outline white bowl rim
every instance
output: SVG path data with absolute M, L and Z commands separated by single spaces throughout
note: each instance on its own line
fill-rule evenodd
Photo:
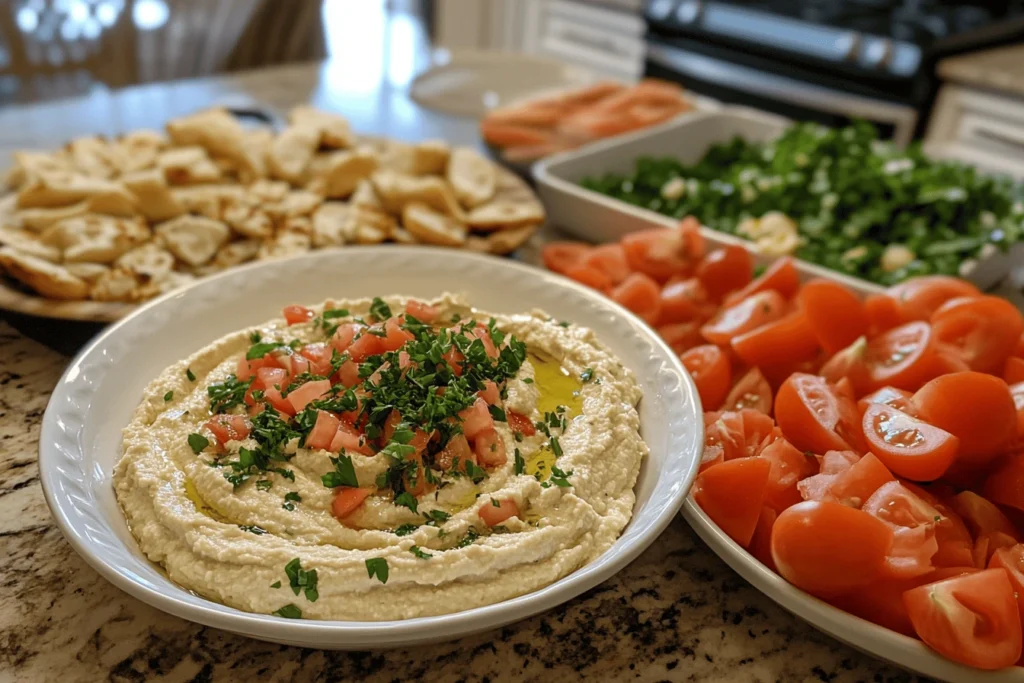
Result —
M 283 618 L 246 612 L 204 598 L 201 605 L 187 604 L 170 593 L 149 586 L 102 559 L 75 530 L 55 489 L 51 468 L 41 466 L 48 457 L 45 453 L 53 438 L 51 407 L 81 363 L 123 328 L 165 302 L 206 284 L 258 270 L 272 262 L 256 262 L 228 269 L 148 301 L 99 333 L 71 360 L 54 389 L 43 417 L 38 448 L 41 484 L 46 502 L 65 538 L 82 558 L 107 580 L 130 595 L 177 617 L 267 640 L 323 640 L 340 637 L 365 635 L 367 631 L 387 632 L 388 639 L 380 647 L 399 645 L 402 638 L 415 639 L 424 629 L 443 626 L 451 635 L 446 640 L 483 630 L 476 621 L 489 618 L 491 629 L 541 613 L 580 595 L 618 573 L 652 544 L 680 511 L 699 466 L 699 452 L 692 458 L 683 487 L 677 485 L 669 503 L 655 513 L 644 535 L 624 542 L 621 537 L 600 557 L 546 587 L 502 602 L 448 614 L 389 621 L 344 621 Z M 639 323 L 681 379 L 680 391 L 697 412 L 686 444 L 675 452 L 681 452 L 693 444 L 702 445 L 704 439 L 701 403 L 694 382 L 679 359 L 655 331 L 626 308 L 583 285 L 551 271 L 542 270 L 546 275 L 588 297 L 595 297 L 636 327 Z M 441 247 L 392 245 L 356 247 L 360 255 L 371 258 L 412 251 L 454 254 L 459 258 L 502 263 L 527 275 L 535 274 L 538 268 L 512 259 Z M 300 271 L 302 261 L 325 258 L 339 250 L 320 250 L 288 260 Z M 187 590 L 168 579 L 168 583 L 179 590 Z

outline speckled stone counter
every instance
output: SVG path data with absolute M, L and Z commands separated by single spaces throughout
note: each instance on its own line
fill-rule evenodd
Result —
M 912 676 L 856 652 L 809 627 L 751 588 L 700 542 L 680 517 L 645 554 L 620 574 L 577 599 L 517 625 L 453 642 L 412 649 L 347 653 L 300 649 L 255 641 L 166 615 L 124 594 L 103 579 L 73 552 L 55 525 L 43 500 L 36 460 L 40 421 L 49 396 L 69 358 L 0 323 L 0 681 L 260 681 L 549 681 L 719 681 L 733 683 L 784 681 L 912 681 Z M 53 147 L 72 135 L 117 132 L 139 127 L 159 127 L 166 118 L 214 103 L 261 104 L 279 108 L 307 100 L 350 116 L 357 130 L 409 139 L 440 137 L 456 142 L 477 144 L 474 122 L 424 112 L 385 79 L 371 88 L 339 66 L 296 66 L 231 77 L 138 88 L 115 94 L 102 92 L 81 100 L 0 111 L 0 156 L 25 146 Z M 30 325 L 15 319 L 16 324 L 66 350 L 68 333 L 64 324 Z

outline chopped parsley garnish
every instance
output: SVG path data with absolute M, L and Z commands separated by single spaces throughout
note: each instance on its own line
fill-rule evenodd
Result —
M 370 579 L 375 577 L 383 584 L 387 583 L 389 572 L 389 568 L 385 558 L 372 558 L 365 560 L 365 565 Z
M 481 482 L 487 475 L 486 471 L 481 467 L 469 460 L 465 461 L 465 470 L 466 474 L 475 485 Z
M 480 536 L 479 532 L 474 528 L 470 527 L 466 534 L 458 543 L 456 547 L 461 548 L 467 547 L 476 541 Z
M 551 449 L 554 454 L 556 458 L 562 457 L 563 453 L 558 438 L 554 436 L 552 436 L 549 441 Z
M 428 521 L 428 523 L 435 524 L 442 524 L 446 522 L 450 519 L 451 515 L 443 510 L 435 509 L 422 514 Z
M 196 381 L 196 377 L 189 367 L 186 370 L 186 375 L 187 379 L 191 382 L 195 382 Z
M 300 619 L 302 615 L 301 609 L 295 605 L 290 603 L 273 612 L 272 615 L 295 619 Z
M 525 474 L 525 461 L 519 449 L 515 447 L 514 452 L 514 472 L 516 475 Z
M 321 316 L 324 320 L 330 319 L 334 319 L 342 317 L 347 317 L 349 313 L 348 309 L 341 308 L 339 309 L 332 309 L 324 310 Z
M 433 557 L 433 555 L 424 551 L 417 546 L 410 546 L 410 552 L 415 556 L 420 559 L 429 559 Z
M 559 320 L 558 325 L 564 328 L 566 328 L 570 327 L 571 323 L 572 322 L 566 321 L 560 321 Z
M 503 422 L 507 422 L 506 414 L 504 410 L 496 405 L 492 405 L 487 408 L 492 418 L 496 421 Z
M 173 390 L 170 391 L 169 391 L 163 396 L 163 400 L 166 402 L 172 401 L 173 397 Z
M 533 378 L 527 377 L 522 379 L 523 383 L 530 384 L 534 383 L 534 382 Z
M 491 498 L 490 502 L 493 507 L 500 508 L 501 504 L 499 500 L 495 498 Z
M 390 308 L 380 297 L 375 297 L 373 300 L 369 310 L 370 314 L 379 321 L 383 321 L 393 316 Z
M 299 493 L 293 491 L 288 493 L 284 496 L 284 500 L 288 501 L 301 502 L 302 499 Z
M 239 381 L 235 375 L 231 375 L 224 382 L 211 385 L 206 389 L 210 400 L 210 412 L 215 414 L 222 413 L 235 406 L 244 404 L 244 398 L 253 381 L 253 376 L 244 381 Z
M 263 535 L 267 533 L 266 530 L 256 525 L 239 525 L 239 529 L 257 535 Z
M 279 343 L 273 342 L 259 342 L 252 345 L 246 353 L 246 360 L 254 360 L 262 358 L 267 354 L 275 350 L 281 346 Z
M 261 479 L 256 482 L 256 487 L 258 490 L 265 491 L 269 490 L 273 485 L 270 480 Z
M 208 439 L 200 434 L 194 433 L 190 433 L 187 438 L 188 443 L 194 453 L 198 454 L 208 447 L 209 443 Z
M 580 378 L 582 382 L 586 383 L 591 381 L 594 376 L 594 372 L 593 368 L 588 367 L 581 373 Z
M 321 478 L 324 486 L 330 488 L 335 488 L 341 486 L 358 487 L 359 485 L 352 461 L 351 457 L 343 453 L 336 457 L 330 457 L 331 461 L 334 465 L 335 471 L 324 474 Z
M 217 462 L 214 466 L 229 468 L 223 475 L 236 489 L 253 475 L 262 472 L 275 472 L 294 482 L 295 476 L 292 470 L 280 467 L 273 463 L 287 461 L 291 456 L 284 453 L 285 445 L 292 439 L 298 437 L 299 433 L 292 429 L 271 406 L 266 406 L 263 411 L 251 418 L 252 424 L 250 436 L 257 441 L 256 449 L 241 448 L 238 453 L 238 460 Z
M 255 344 L 261 342 L 261 334 L 257 331 L 252 331 L 249 336 L 250 343 Z
M 278 589 L 282 586 L 281 581 L 277 580 L 279 581 L 277 581 L 270 585 L 271 588 Z
M 405 536 L 415 532 L 419 528 L 418 525 L 412 524 L 404 524 L 394 529 L 393 533 L 397 536 Z
M 301 568 L 300 558 L 296 557 L 289 562 L 285 567 L 285 571 L 286 575 L 289 579 L 290 586 L 296 596 L 303 592 L 307 600 L 311 602 L 315 602 L 319 596 L 317 588 L 318 580 L 317 572 L 315 569 L 307 571 Z
M 572 470 L 565 472 L 556 466 L 552 466 L 551 473 L 550 482 L 560 487 L 568 487 L 572 486 L 570 482 L 568 482 L 568 477 L 574 474 Z
M 396 496 L 394 501 L 396 505 L 406 507 L 413 512 L 417 512 L 418 501 L 415 496 L 407 492 L 404 492 Z

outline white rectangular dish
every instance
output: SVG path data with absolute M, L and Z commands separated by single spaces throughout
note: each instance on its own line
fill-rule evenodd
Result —
M 678 221 L 671 217 L 608 197 L 582 187 L 579 183 L 584 177 L 609 173 L 627 173 L 633 170 L 637 158 L 644 156 L 674 156 L 684 164 L 694 164 L 701 159 L 712 145 L 727 142 L 737 136 L 756 142 L 766 142 L 780 135 L 791 123 L 789 119 L 753 109 L 738 107 L 724 107 L 716 111 L 698 111 L 676 120 L 641 131 L 598 142 L 539 161 L 532 167 L 538 193 L 545 205 L 550 223 L 582 239 L 594 242 L 613 242 L 630 232 L 658 226 L 674 227 Z M 964 265 L 960 275 L 987 290 L 1004 280 L 1024 250 L 1024 245 L 1018 245 L 1007 254 L 996 250 L 982 259 Z M 863 294 L 883 291 L 883 286 L 797 259 L 798 269 L 804 279 L 823 277 L 840 282 Z M 750 243 L 738 237 L 706 228 L 703 235 L 713 245 L 739 244 L 750 248 Z M 760 262 L 769 262 L 772 258 L 757 256 Z

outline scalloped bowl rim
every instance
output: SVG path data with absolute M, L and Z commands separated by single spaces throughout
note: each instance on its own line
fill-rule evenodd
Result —
M 289 644 L 341 649 L 397 646 L 447 640 L 499 627 L 539 613 L 575 597 L 613 576 L 638 556 L 659 536 L 678 512 L 697 473 L 703 441 L 701 409 L 695 385 L 678 358 L 655 332 L 629 311 L 592 290 L 559 275 L 518 262 L 493 256 L 441 248 L 387 245 L 383 247 L 360 247 L 356 250 L 321 251 L 287 261 L 291 270 L 301 275 L 311 271 L 303 266 L 338 259 L 387 262 L 406 255 L 479 262 L 489 270 L 511 268 L 523 277 L 532 277 L 586 300 L 645 339 L 667 365 L 659 374 L 669 371 L 678 382 L 672 400 L 679 404 L 680 418 L 685 426 L 683 442 L 671 443 L 658 474 L 670 469 L 678 480 L 665 485 L 656 480 L 653 491 L 667 490 L 657 509 L 647 509 L 638 502 L 633 517 L 613 546 L 599 557 L 548 586 L 510 600 L 449 614 L 390 621 L 293 620 L 246 612 L 202 598 L 171 582 L 161 570 L 143 556 L 132 536 L 128 545 L 122 536 L 129 533 L 122 514 L 119 522 L 124 529 L 106 528 L 132 554 L 161 574 L 156 582 L 104 557 L 83 531 L 63 475 L 56 471 L 62 457 L 57 447 L 62 402 L 81 379 L 80 375 L 85 362 L 107 352 L 110 343 L 176 300 L 183 301 L 230 281 L 241 282 L 262 270 L 272 271 L 277 261 L 255 263 L 231 269 L 150 301 L 99 334 L 71 361 L 54 390 L 43 418 L 39 447 L 40 476 L 45 497 L 61 531 L 79 555 L 111 583 L 140 600 L 175 616 L 256 638 Z M 110 488 L 110 471 L 103 472 L 92 457 L 87 457 L 80 433 L 75 442 L 81 450 L 75 454 L 96 469 L 94 473 Z M 277 314 L 249 313 L 249 324 L 256 324 Z M 348 298 L 342 284 L 333 297 Z M 539 306 L 527 301 L 521 307 L 522 312 Z M 414 296 L 397 285 L 393 293 Z M 631 366 L 639 381 L 643 380 L 640 369 Z M 147 383 L 166 365 L 161 365 L 143 384 Z M 221 336 L 211 334 L 203 344 Z M 475 303 L 471 288 L 467 296 Z M 592 327 L 585 319 L 578 323 Z M 85 414 L 98 409 L 89 406 Z

